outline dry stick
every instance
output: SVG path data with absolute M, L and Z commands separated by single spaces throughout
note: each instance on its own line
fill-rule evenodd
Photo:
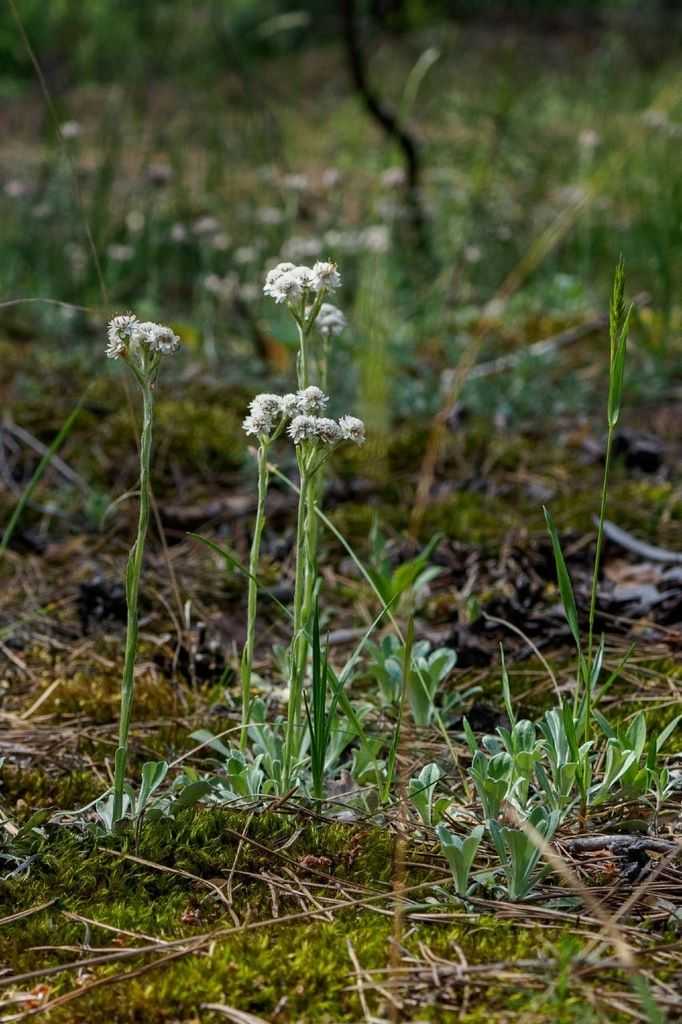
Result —
M 554 353 L 560 349 L 581 340 L 602 329 L 608 325 L 608 317 L 601 315 L 584 323 L 560 332 L 526 346 L 521 349 L 482 363 L 475 365 L 468 376 L 469 381 L 479 379 L 500 373 L 508 369 L 512 369 L 528 357 L 538 357 Z
M 0 927 L 34 915 L 48 909 L 58 902 L 57 897 L 42 904 L 12 914 L 0 919 Z
M 42 456 L 48 456 L 51 464 L 65 479 L 74 484 L 87 494 L 90 494 L 90 487 L 83 477 L 75 471 L 44 443 L 40 441 L 24 428 L 12 422 L 6 416 L 3 421 L 1 429 L 12 435 Z
M 244 1011 L 218 1003 L 205 1003 L 200 1005 L 202 1009 L 206 1009 L 223 1015 L 236 1024 L 269 1024 L 264 1019 Z
M 163 940 L 155 936 L 120 928 L 114 926 L 85 916 L 71 911 L 61 911 L 63 917 L 77 923 L 82 923 L 87 926 L 94 927 L 113 932 L 118 935 L 124 935 L 133 939 L 165 944 Z
M 605 518 L 604 523 L 604 535 L 607 539 L 646 560 L 663 563 L 674 564 L 682 564 L 682 554 L 654 545 L 641 541 L 631 534 Z M 598 521 L 597 517 L 593 517 L 596 525 Z
M 347 948 L 356 976 L 356 987 L 358 997 L 365 1020 L 365 1022 L 370 1022 L 372 1018 L 366 998 L 364 990 L 364 972 L 361 967 L 350 938 L 347 938 Z
M 649 886 L 682 851 L 682 843 L 677 843 L 676 848 L 663 857 L 656 867 L 640 884 L 625 901 L 609 920 L 609 924 L 613 924 L 629 910 L 640 898 Z M 599 949 L 603 944 L 603 936 L 607 930 L 605 926 L 602 935 L 597 937 L 588 948 L 588 953 L 593 949 Z

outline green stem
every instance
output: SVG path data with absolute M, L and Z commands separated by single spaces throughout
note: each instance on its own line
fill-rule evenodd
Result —
M 591 713 L 591 680 L 594 624 L 596 609 L 599 571 L 603 546 L 604 526 L 606 515 L 608 487 L 614 431 L 614 427 L 610 424 L 608 430 L 604 473 L 602 486 L 600 510 L 593 572 L 588 624 L 588 652 L 585 683 L 586 691 L 586 732 L 589 738 Z
M 246 747 L 251 699 L 251 680 L 254 652 L 258 586 L 257 580 L 260 557 L 260 549 L 265 520 L 265 504 L 269 478 L 267 456 L 267 445 L 261 444 L 258 449 L 257 459 L 258 471 L 258 491 L 256 516 L 250 553 L 247 615 L 247 633 L 241 669 L 242 681 L 242 716 L 240 738 L 240 748 L 243 752 Z
M 304 455 L 299 458 L 300 483 L 298 509 L 296 543 L 296 563 L 292 642 L 290 656 L 289 695 L 287 713 L 287 724 L 284 751 L 284 785 L 288 787 L 291 773 L 296 737 L 300 722 L 302 686 L 297 670 L 298 636 L 303 633 L 304 586 L 306 555 L 304 550 L 305 524 L 307 513 L 309 481 L 305 469 Z
M 123 816 L 123 790 L 127 765 L 128 741 L 134 693 L 134 674 L 138 636 L 139 616 L 138 609 L 139 587 L 145 543 L 149 520 L 151 497 L 150 475 L 153 417 L 153 391 L 149 382 L 144 380 L 141 384 L 143 395 L 143 420 L 140 453 L 139 512 L 137 536 L 129 555 L 126 578 L 127 624 L 121 698 L 118 747 L 115 756 L 115 765 L 112 818 L 114 825 Z
M 297 322 L 299 337 L 299 350 L 297 364 L 298 387 L 301 391 L 309 386 L 309 375 L 307 353 L 307 332 L 298 320 Z

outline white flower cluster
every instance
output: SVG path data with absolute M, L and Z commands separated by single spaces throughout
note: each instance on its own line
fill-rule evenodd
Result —
M 297 392 L 281 396 L 265 393 L 256 396 L 249 405 L 249 412 L 242 425 L 246 435 L 271 438 L 289 419 L 288 435 L 296 445 L 307 440 L 313 440 L 332 445 L 342 441 L 351 441 L 357 444 L 365 443 L 365 431 L 363 421 L 351 416 L 342 416 L 338 422 L 322 415 L 328 402 L 328 397 L 315 385 Z
M 281 396 L 265 393 L 256 396 L 249 405 L 249 412 L 242 425 L 246 435 L 270 437 L 276 429 L 289 419 L 304 414 L 322 413 L 329 399 L 319 388 L 312 386 L 296 393 L 291 393 Z
M 254 397 L 249 406 L 249 413 L 242 423 L 242 427 L 247 435 L 262 436 L 270 436 L 286 414 L 284 410 L 290 406 L 292 398 L 295 402 L 295 395 L 280 396 L 273 394 L 264 393 Z
M 144 346 L 152 352 L 157 352 L 161 354 L 171 354 L 178 350 L 180 338 L 167 326 L 151 322 L 140 322 L 133 314 L 123 314 L 113 318 L 108 325 L 106 355 L 110 358 L 116 359 L 127 354 L 131 346 Z
M 289 437 L 296 445 L 306 441 L 318 441 L 324 444 L 333 445 L 343 441 L 350 441 L 359 445 L 363 444 L 365 440 L 365 429 L 363 421 L 353 416 L 342 416 L 338 422 L 330 418 L 311 415 L 301 414 L 293 418 L 288 428 Z
M 341 286 L 341 278 L 335 264 L 329 261 L 317 261 L 312 268 L 287 262 L 279 264 L 267 274 L 263 291 L 277 303 L 298 301 L 307 292 L 332 292 Z

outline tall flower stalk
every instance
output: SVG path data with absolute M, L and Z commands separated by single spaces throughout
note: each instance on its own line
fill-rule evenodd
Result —
M 257 506 L 250 552 L 249 566 L 246 640 L 242 655 L 241 670 L 242 696 L 240 742 L 240 750 L 245 750 L 247 742 L 252 690 L 251 686 L 254 654 L 258 591 L 258 577 L 261 544 L 266 514 L 266 501 L 269 482 L 268 457 L 270 446 L 283 430 L 291 411 L 296 408 L 296 395 L 279 396 L 270 394 L 260 394 L 250 404 L 250 411 L 243 423 L 244 432 L 258 438 L 258 448 L 256 453 L 257 471 Z
M 151 322 L 140 322 L 132 314 L 114 317 L 108 326 L 107 357 L 124 360 L 135 377 L 142 391 L 143 417 L 140 445 L 139 509 L 137 535 L 129 555 L 125 581 L 127 612 L 126 638 L 122 681 L 118 744 L 115 755 L 112 818 L 114 826 L 124 815 L 124 790 L 128 756 L 128 742 L 134 698 L 134 677 L 139 628 L 139 590 L 151 502 L 151 460 L 155 388 L 162 356 L 177 351 L 179 339 L 170 328 Z
M 303 725 L 303 694 L 309 650 L 309 635 L 315 604 L 318 576 L 318 527 L 316 510 L 324 488 L 324 466 L 332 449 L 342 441 L 364 442 L 364 426 L 360 420 L 347 416 L 337 422 L 323 415 L 329 398 L 322 389 L 327 386 L 330 339 L 339 335 L 346 325 L 344 313 L 324 299 L 341 285 L 340 276 L 334 262 L 318 262 L 311 268 L 283 262 L 268 272 L 263 291 L 277 303 L 284 303 L 297 326 L 299 341 L 297 360 L 298 393 L 280 400 L 285 404 L 275 434 L 279 434 L 284 420 L 289 418 L 288 435 L 295 444 L 300 483 L 296 541 L 296 561 L 293 616 L 293 634 L 289 654 L 289 694 L 284 752 L 283 778 L 285 786 L 290 784 L 300 751 Z M 265 439 L 259 433 L 259 499 L 251 553 L 247 637 L 242 666 L 242 748 L 245 743 L 253 649 L 253 634 L 257 595 L 257 570 L 263 523 L 262 504 L 267 483 L 267 465 L 261 470 L 260 457 L 267 463 L 267 446 L 262 453 Z M 255 433 L 247 416 L 248 432 Z M 267 433 L 267 442 L 274 440 L 274 434 Z M 258 407 L 260 396 L 251 405 Z

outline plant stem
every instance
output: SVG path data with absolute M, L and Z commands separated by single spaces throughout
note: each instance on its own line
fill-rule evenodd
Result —
M 247 617 L 247 633 L 241 669 L 242 681 L 242 719 L 240 737 L 240 748 L 243 752 L 246 748 L 251 698 L 251 679 L 255 640 L 255 628 L 258 592 L 257 580 L 260 557 L 260 548 L 265 519 L 265 504 L 269 478 L 266 445 L 260 443 L 257 455 L 258 477 L 258 491 L 256 516 L 250 552 Z
M 297 364 L 298 387 L 301 391 L 309 386 L 309 376 L 307 354 L 307 332 L 301 324 L 297 322 L 299 337 L 299 350 Z
M 593 638 L 597 596 L 599 571 L 603 546 L 604 526 L 607 505 L 608 487 L 614 431 L 614 426 L 609 423 L 607 439 L 604 471 L 594 564 L 591 591 L 588 625 L 588 652 L 585 683 L 586 693 L 586 733 L 589 738 L 591 713 L 591 686 Z
M 134 693 L 134 673 L 137 648 L 139 616 L 138 611 L 139 585 L 150 512 L 151 494 L 150 475 L 153 417 L 153 391 L 149 382 L 145 381 L 141 383 L 143 397 L 143 418 L 140 453 L 139 510 L 137 537 L 129 555 L 126 578 L 127 625 L 123 675 L 122 681 L 118 747 L 115 756 L 115 765 L 112 820 L 114 824 L 121 818 L 123 810 L 123 791 L 127 762 L 129 733 Z
M 284 751 L 284 784 L 287 788 L 289 784 L 295 743 L 295 734 L 299 727 L 302 690 L 302 681 L 297 670 L 298 662 L 298 639 L 304 629 L 303 609 L 304 605 L 304 585 L 306 554 L 304 550 L 305 524 L 307 513 L 309 480 L 305 468 L 305 458 L 302 454 L 299 459 L 300 482 L 298 508 L 296 543 L 296 567 L 293 616 L 293 630 L 290 660 L 289 694 L 287 713 L 287 724 Z

